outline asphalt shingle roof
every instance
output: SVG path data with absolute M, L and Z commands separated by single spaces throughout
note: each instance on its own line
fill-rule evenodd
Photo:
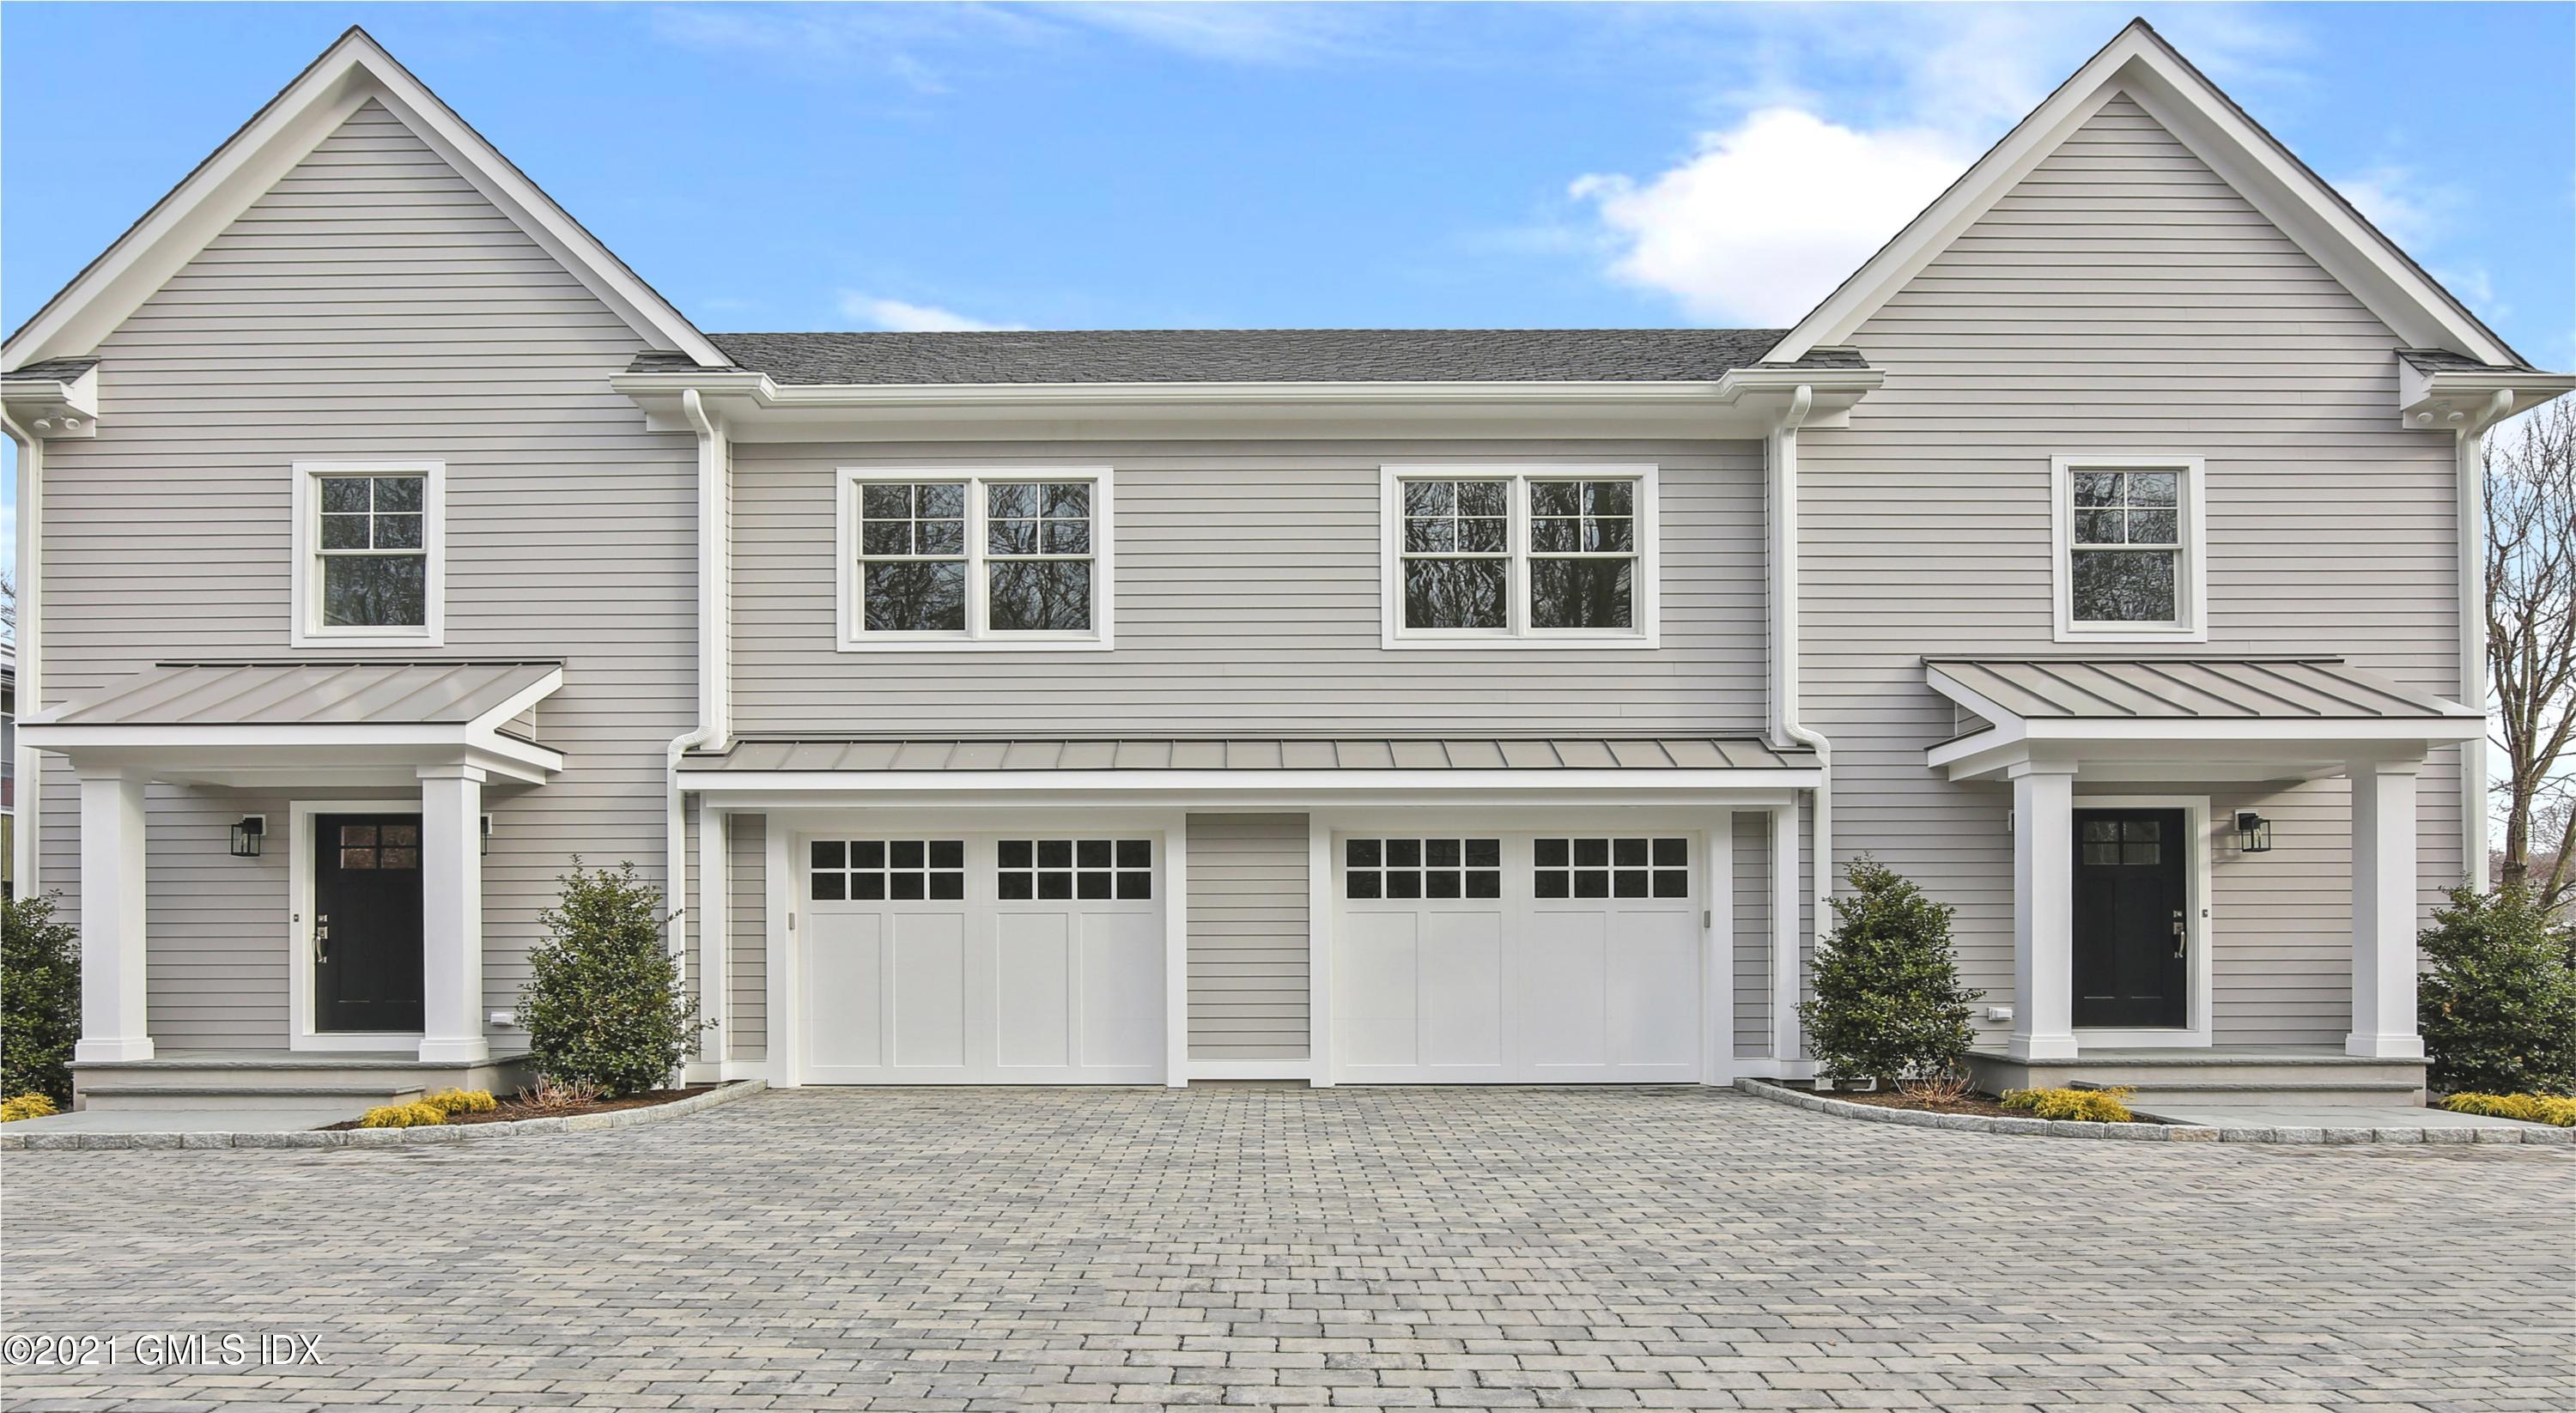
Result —
M 1713 379 L 1732 369 L 1756 366 L 1786 331 L 1760 329 L 1404 330 L 1282 330 L 996 331 L 916 333 L 745 333 L 708 335 L 739 368 L 762 372 L 780 384 L 1045 384 L 1198 382 L 1491 381 L 1681 381 Z M 1852 349 L 1819 349 L 1795 366 L 1862 367 L 1865 361 Z M 635 371 L 689 371 L 685 362 L 645 354 Z

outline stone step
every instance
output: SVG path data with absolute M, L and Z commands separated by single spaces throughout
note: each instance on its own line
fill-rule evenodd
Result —
M 327 1113 L 343 1117 L 373 1106 L 418 1099 L 425 1091 L 416 1084 L 408 1088 L 368 1085 L 289 1085 L 123 1084 L 85 1086 L 79 1091 L 82 1109 L 97 1111 L 168 1111 L 236 1108 Z
M 2195 1082 L 2156 1080 L 2115 1085 L 2085 1080 L 2074 1081 L 2069 1087 L 2079 1089 L 2132 1088 L 2131 1107 L 2162 1102 L 2189 1102 L 2206 1105 L 2284 1103 L 2382 1105 L 2419 1103 L 2424 1089 L 2418 1081 L 2353 1079 L 2247 1082 Z

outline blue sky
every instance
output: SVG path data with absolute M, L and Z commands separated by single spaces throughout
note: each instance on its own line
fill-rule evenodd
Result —
M 420 6 L 0 5 L 0 319 L 13 328 L 349 23 L 362 23 L 705 329 L 1324 325 L 1535 326 L 1787 323 L 2123 23 L 2134 7 L 1835 6 Z M 2530 358 L 2564 369 L 2576 351 L 2576 6 L 2395 5 L 2147 6 L 2148 17 L 2295 150 L 2357 200 Z

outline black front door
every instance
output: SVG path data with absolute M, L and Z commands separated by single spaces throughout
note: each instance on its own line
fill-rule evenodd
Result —
M 312 952 L 315 1032 L 419 1032 L 423 1023 L 423 937 L 420 823 L 418 815 L 324 815 L 315 817 Z
M 2077 842 L 2073 886 L 2073 1022 L 2077 1027 L 2180 1028 L 2188 1024 L 2186 952 L 2189 939 L 2186 816 L 2182 810 L 2078 810 L 2074 812 Z

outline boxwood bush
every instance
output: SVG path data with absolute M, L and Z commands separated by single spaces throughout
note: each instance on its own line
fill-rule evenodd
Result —
M 539 915 L 548 935 L 528 955 L 531 976 L 518 997 L 517 1021 L 529 1033 L 531 1057 L 540 1074 L 559 1084 L 596 1086 L 604 1098 L 657 1089 L 682 1062 L 700 1031 L 695 1000 L 686 994 L 680 962 L 665 950 L 661 894 L 638 879 L 630 862 L 613 871 L 585 869 L 577 857 L 556 906 Z
M 68 1105 L 73 1097 L 69 1065 L 79 1033 L 79 964 L 77 931 L 57 917 L 53 895 L 0 899 L 0 1095 L 42 1094 L 58 1105 Z
M 1939 1080 L 1959 1073 L 1973 1044 L 1972 1005 L 1983 993 L 1963 987 L 1949 936 L 1954 907 L 1928 898 L 1916 885 L 1865 855 L 1848 867 L 1849 894 L 1831 899 L 1836 925 L 1815 960 L 1814 998 L 1797 1008 L 1825 1074 L 1834 1078 L 1873 1078 L 1883 1087 L 1914 1079 Z
M 2509 885 L 2484 894 L 2465 887 L 2454 891 L 2418 943 L 2429 968 L 2419 983 L 2419 1025 L 2429 1060 L 2428 1084 L 2443 1092 L 2576 1094 L 2576 976 L 2564 927 L 2544 911 L 2528 888 Z

